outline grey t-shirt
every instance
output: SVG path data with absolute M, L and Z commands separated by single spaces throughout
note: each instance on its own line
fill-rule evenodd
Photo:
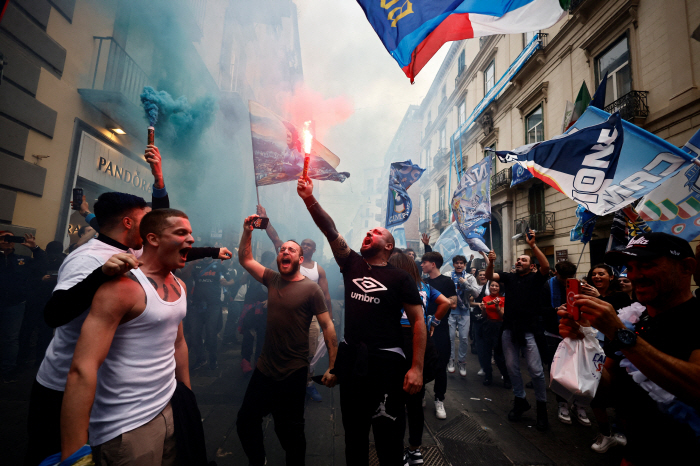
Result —
M 308 366 L 309 346 L 309 328 L 313 316 L 327 312 L 324 294 L 319 286 L 308 278 L 298 281 L 291 282 L 282 279 L 280 274 L 266 268 L 263 277 L 263 283 L 268 289 L 267 325 L 264 344 L 256 366 L 265 376 L 278 380 L 282 380 L 297 370 Z

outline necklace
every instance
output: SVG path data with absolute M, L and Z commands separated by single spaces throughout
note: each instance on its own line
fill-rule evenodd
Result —
M 377 266 L 386 266 L 388 262 L 384 261 L 380 264 L 374 264 Z M 372 266 L 368 263 L 366 259 L 363 258 L 363 259 L 368 267 L 370 271 L 372 268 Z

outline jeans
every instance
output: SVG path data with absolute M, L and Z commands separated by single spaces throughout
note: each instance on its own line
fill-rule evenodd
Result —
M 502 322 L 485 318 L 478 323 L 475 329 L 475 338 L 477 345 L 478 356 L 481 367 L 484 371 L 486 380 L 492 380 L 492 368 L 491 359 L 493 353 L 496 364 L 504 378 L 504 380 L 508 380 L 508 373 L 503 354 L 499 352 L 494 353 L 494 349 L 496 348 L 501 335 Z
M 520 369 L 520 361 L 519 356 L 522 349 L 524 351 L 529 373 L 532 379 L 535 391 L 536 400 L 546 402 L 546 386 L 542 362 L 533 333 L 527 332 L 524 336 L 526 343 L 524 347 L 513 342 L 510 330 L 504 330 L 502 336 L 502 344 L 508 372 L 513 388 L 514 395 L 519 398 L 525 398 L 526 395 Z
M 236 421 L 238 436 L 251 465 L 256 466 L 265 464 L 264 437 L 262 427 L 262 419 L 269 414 L 273 415 L 275 432 L 286 454 L 286 465 L 304 465 L 306 450 L 304 410 L 305 404 L 307 367 L 295 371 L 283 380 L 277 381 L 264 375 L 261 371 L 255 369 L 248 386 Z
M 454 339 L 456 328 L 459 331 L 458 362 L 462 363 L 466 362 L 466 357 L 469 346 L 468 338 L 470 326 L 470 318 L 469 314 L 464 315 L 451 313 L 448 318 L 449 328 L 449 332 L 451 347 L 451 352 L 450 359 L 455 359 Z
M 195 312 L 190 314 L 192 321 L 192 328 L 191 349 L 197 363 L 207 361 L 211 364 L 215 364 L 217 360 L 217 349 L 219 325 L 222 314 L 220 303 L 214 302 L 195 302 Z M 204 341 L 202 338 L 204 333 Z
M 19 336 L 25 310 L 25 302 L 16 305 L 0 308 L 0 372 L 3 376 L 8 375 L 16 369 L 19 346 Z

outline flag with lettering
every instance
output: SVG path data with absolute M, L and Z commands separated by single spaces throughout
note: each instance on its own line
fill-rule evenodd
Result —
M 442 233 L 436 242 L 432 247 L 433 251 L 440 253 L 443 258 L 444 264 L 441 268 L 441 273 L 448 271 L 452 268 L 452 259 L 457 255 L 462 255 L 469 258 L 474 252 L 483 251 L 488 253 L 488 249 L 482 239 L 472 238 L 466 241 L 457 226 L 457 222 L 452 222 Z M 476 229 L 474 235 L 483 235 L 485 229 L 483 226 Z
M 457 227 L 465 240 L 473 250 L 487 252 L 489 250 L 484 241 L 483 236 L 485 229 L 483 225 L 491 221 L 491 210 L 490 187 L 492 161 L 490 157 L 486 157 L 480 162 L 474 165 L 464 172 L 451 200 L 452 211 L 456 220 Z
M 412 203 L 407 191 L 409 187 L 419 180 L 425 170 L 416 165 L 410 160 L 402 162 L 395 162 L 391 164 L 389 178 L 389 183 L 385 227 L 388 229 L 402 224 L 407 221 L 411 214 L 412 210 Z
M 518 162 L 514 163 L 511 168 L 512 174 L 512 181 L 510 186 L 512 187 L 518 184 L 525 182 L 533 177 L 532 173 L 522 164 Z
M 682 166 L 677 174 L 641 199 L 636 208 L 641 218 L 645 220 L 652 231 L 673 234 L 690 241 L 694 240 L 700 233 L 700 167 L 689 161 Z M 684 151 L 694 158 L 700 156 L 700 130 L 682 147 Z
M 525 33 L 545 29 L 553 25 L 567 14 L 570 0 L 433 0 L 429 1 L 411 0 L 357 0 L 368 20 L 387 50 L 397 62 L 411 82 L 433 55 L 447 42 L 499 34 Z
M 532 174 L 597 215 L 603 215 L 623 206 L 609 206 L 603 202 L 601 195 L 612 182 L 618 167 L 618 160 L 623 144 L 623 135 L 620 115 L 616 113 L 603 122 L 583 129 L 569 132 L 543 142 L 530 144 L 510 151 L 496 151 L 497 156 L 504 163 L 517 161 L 525 165 Z

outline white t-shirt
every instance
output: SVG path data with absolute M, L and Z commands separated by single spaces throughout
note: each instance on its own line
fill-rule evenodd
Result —
M 83 323 L 90 309 L 86 309 L 81 315 L 70 322 L 56 329 L 54 336 L 49 345 L 36 377 L 37 381 L 43 386 L 56 391 L 64 391 L 68 374 L 72 361 L 73 354 L 78 340 Z M 117 247 L 109 245 L 97 239 L 91 239 L 84 245 L 78 248 L 66 258 L 59 269 L 57 285 L 54 290 L 66 290 L 71 288 L 82 281 L 96 269 L 104 264 L 113 255 L 126 252 L 141 257 L 142 249 L 135 251 L 131 249 L 125 251 Z

